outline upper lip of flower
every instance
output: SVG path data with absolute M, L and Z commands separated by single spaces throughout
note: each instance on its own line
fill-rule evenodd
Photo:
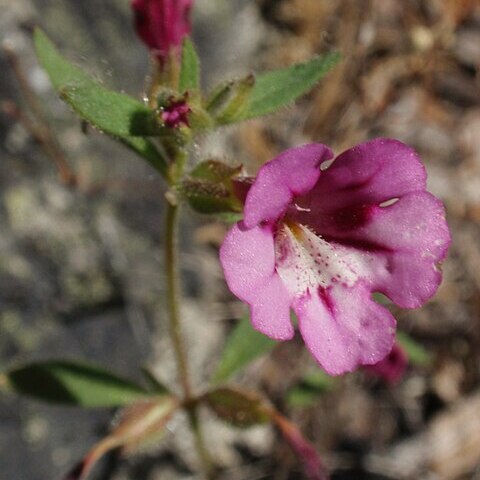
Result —
M 343 153 L 328 168 L 321 172 L 319 166 L 333 156 L 325 145 L 314 144 L 288 150 L 263 166 L 246 197 L 244 220 L 229 231 L 221 250 L 221 260 L 230 289 L 241 299 L 250 304 L 254 327 L 275 338 L 286 339 L 293 335 L 288 312 L 292 307 L 299 318 L 299 327 L 306 343 L 323 368 L 334 374 L 354 369 L 359 365 L 376 363 L 388 354 L 393 344 L 395 322 L 388 310 L 372 301 L 370 297 L 373 291 L 382 292 L 401 307 L 418 307 L 431 297 L 438 287 L 441 276 L 435 265 L 444 258 L 450 242 L 442 203 L 426 191 L 426 173 L 415 152 L 400 142 L 388 139 L 377 139 L 357 146 Z

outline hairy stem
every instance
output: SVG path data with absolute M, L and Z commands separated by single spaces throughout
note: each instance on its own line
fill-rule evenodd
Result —
M 165 258 L 167 281 L 167 300 L 170 334 L 174 349 L 178 371 L 179 380 L 183 391 L 184 399 L 191 428 L 195 438 L 195 446 L 204 468 L 207 479 L 214 479 L 213 465 L 204 441 L 198 416 L 197 405 L 192 394 L 186 351 L 182 335 L 178 301 L 179 295 L 179 282 L 177 257 L 176 238 L 178 211 L 178 206 L 172 201 L 167 201 L 166 225 L 165 232 L 166 237 L 165 252 Z
M 166 224 L 165 235 L 166 233 L 165 258 L 167 282 L 167 303 L 170 334 L 173 345 L 178 370 L 179 380 L 181 384 L 185 398 L 187 402 L 192 398 L 192 393 L 189 378 L 189 374 L 185 346 L 182 339 L 178 300 L 179 290 L 179 281 L 177 271 L 177 264 L 176 237 L 178 210 L 178 207 L 167 200 Z

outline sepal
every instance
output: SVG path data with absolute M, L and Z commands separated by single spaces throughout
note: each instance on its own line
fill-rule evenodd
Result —
M 240 174 L 242 167 L 232 167 L 216 160 L 207 160 L 199 164 L 191 171 L 189 176 L 181 182 L 180 191 L 187 200 L 192 208 L 200 213 L 212 214 L 221 213 L 240 213 L 242 210 L 242 204 L 236 195 L 233 181 L 234 177 Z
M 269 408 L 261 397 L 250 392 L 241 391 L 230 387 L 225 387 L 216 389 L 207 393 L 203 398 L 207 406 L 221 419 L 226 422 L 238 427 L 247 427 L 255 425 L 267 423 L 270 419 L 269 412 Z
M 255 84 L 255 76 L 251 74 L 241 79 L 229 81 L 218 86 L 212 93 L 207 101 L 207 105 L 206 109 L 218 125 L 229 124 L 242 120 L 248 110 L 249 103 L 251 94 Z

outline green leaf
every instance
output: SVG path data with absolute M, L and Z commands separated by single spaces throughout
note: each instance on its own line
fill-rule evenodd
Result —
M 126 95 L 108 90 L 95 80 L 80 69 L 74 66 L 64 59 L 56 48 L 43 32 L 36 30 L 34 37 L 37 54 L 40 62 L 47 72 L 54 86 L 59 92 L 63 99 L 83 118 L 100 130 L 115 136 L 144 135 L 156 134 L 154 113 L 138 100 Z
M 287 402 L 290 407 L 295 408 L 306 408 L 315 405 L 320 397 L 322 393 L 305 388 L 301 386 L 297 386 L 291 390 L 287 394 Z
M 220 363 L 213 377 L 213 381 L 217 383 L 225 381 L 230 378 L 233 374 L 245 367 L 254 360 L 265 354 L 273 349 L 277 342 L 253 329 L 251 325 L 248 317 L 244 317 L 237 325 L 229 337 L 221 358 Z
M 372 297 L 374 301 L 382 305 L 391 305 L 392 303 L 390 299 L 386 296 L 378 292 L 373 292 Z
M 321 395 L 333 388 L 336 380 L 321 370 L 317 369 L 305 375 L 298 384 L 287 393 L 287 401 L 291 407 L 307 407 L 316 403 Z
M 61 98 L 73 108 L 75 112 L 85 120 L 101 131 L 118 137 L 131 136 L 153 136 L 161 133 L 156 121 L 155 113 L 137 100 L 127 95 L 111 91 L 97 83 L 93 79 L 89 82 L 85 82 L 81 84 L 63 85 L 59 88 Z
M 87 407 L 109 407 L 127 405 L 136 400 L 152 397 L 147 391 L 127 380 L 121 378 L 98 366 L 94 365 L 69 361 L 45 361 L 25 365 L 6 372 L 3 377 L 8 387 L 16 393 L 32 397 L 46 402 Z
M 69 63 L 59 52 L 43 31 L 37 28 L 34 33 L 34 38 L 36 53 L 40 63 L 46 71 L 54 87 L 58 90 L 63 86 L 69 84 L 87 84 L 93 81 L 90 76 L 79 68 Z
M 260 397 L 249 392 L 245 392 L 230 388 L 220 388 L 206 394 L 203 399 L 219 418 L 238 427 L 247 427 L 268 422 L 270 418 L 269 415 L 269 409 Z
M 180 73 L 179 88 L 180 92 L 200 90 L 200 61 L 194 45 L 190 38 L 186 37 L 183 43 L 182 52 L 181 69 Z
M 105 88 L 89 75 L 66 60 L 54 45 L 41 30 L 36 29 L 34 36 L 36 50 L 39 61 L 47 73 L 54 87 L 65 101 L 83 118 L 100 130 L 111 135 L 119 140 L 145 159 L 165 176 L 167 169 L 167 162 L 154 145 L 149 140 L 134 136 L 158 133 L 154 117 L 154 113 L 140 102 L 126 95 L 110 91 Z
M 297 98 L 311 90 L 320 79 L 339 62 L 341 56 L 337 53 L 331 53 L 321 57 L 316 57 L 304 63 L 297 64 L 286 68 L 258 75 L 256 79 L 254 87 L 250 97 L 249 108 L 242 119 L 248 119 L 272 113 L 294 102 Z
M 140 368 L 150 390 L 152 390 L 158 394 L 165 395 L 169 394 L 169 390 L 164 384 L 159 381 L 153 371 L 147 366 L 144 366 Z
M 429 352 L 420 344 L 407 334 L 405 332 L 397 331 L 397 340 L 400 345 L 405 351 L 407 355 L 409 362 L 415 365 L 423 366 L 427 366 L 431 363 L 432 359 L 432 354 Z
M 242 213 L 221 212 L 216 215 L 216 218 L 220 221 L 224 222 L 228 225 L 232 225 L 242 220 L 243 218 L 243 213 Z

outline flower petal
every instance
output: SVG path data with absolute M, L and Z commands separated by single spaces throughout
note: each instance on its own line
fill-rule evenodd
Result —
M 336 375 L 351 371 L 362 365 L 374 364 L 382 360 L 391 351 L 395 337 L 395 320 L 389 311 L 385 308 L 371 300 L 369 291 L 363 284 L 358 283 L 353 287 L 348 287 L 337 285 L 326 290 L 319 289 L 314 292 L 310 292 L 293 304 L 299 320 L 299 328 L 306 345 L 324 370 L 331 375 Z
M 414 192 L 404 196 L 395 203 L 387 207 L 377 209 L 376 214 L 372 217 L 370 222 L 358 227 L 357 232 L 358 237 L 381 245 L 391 250 L 408 251 L 421 251 L 424 257 L 440 260 L 444 258 L 450 239 L 449 231 L 445 218 L 445 212 L 442 202 L 428 192 Z
M 257 287 L 265 282 L 275 271 L 275 262 L 274 239 L 271 227 L 266 226 L 247 229 L 242 221 L 232 227 L 226 236 L 220 250 L 220 260 L 224 270 L 227 283 L 231 291 L 240 298 L 246 300 Z
M 341 231 L 330 228 L 329 235 L 341 244 L 348 244 L 359 251 L 370 252 L 371 257 L 376 257 L 377 261 L 373 263 L 368 280 L 373 290 L 382 292 L 398 305 L 405 308 L 416 308 L 426 302 L 436 291 L 441 281 L 441 273 L 436 265 L 445 258 L 451 240 L 442 203 L 428 192 L 419 192 L 405 195 L 394 204 L 383 208 L 378 207 L 364 224 L 348 231 Z M 386 268 L 377 268 L 381 265 Z
M 331 166 L 324 171 L 315 188 L 313 195 L 318 197 L 312 208 L 319 208 L 323 211 L 332 209 L 339 210 L 350 205 L 378 204 L 411 192 L 426 190 L 426 172 L 416 152 L 410 147 L 396 140 L 384 138 L 379 138 L 358 145 L 344 152 L 337 157 Z
M 255 182 L 250 189 L 246 199 L 244 214 L 244 222 L 247 227 L 251 228 L 263 222 L 272 222 L 281 217 L 294 197 L 303 195 L 313 188 L 320 175 L 320 164 L 334 156 L 329 148 L 321 144 L 311 144 L 287 150 L 271 161 L 266 163 L 259 171 Z
M 254 328 L 264 334 L 277 340 L 288 340 L 294 337 L 294 330 L 290 318 L 290 306 L 292 298 L 277 274 L 273 274 L 271 278 L 264 284 L 251 294 L 251 298 L 248 302 L 251 306 L 251 322 Z
M 330 168 L 326 169 L 309 196 L 299 200 L 304 209 L 294 213 L 293 220 L 307 225 L 332 244 L 344 245 L 376 257 L 377 261 L 371 262 L 372 270 L 365 278 L 373 290 L 384 293 L 401 307 L 414 308 L 420 306 L 434 294 L 441 280 L 437 264 L 444 259 L 451 240 L 442 203 L 425 190 L 425 171 L 414 151 L 396 140 L 378 139 L 352 148 L 338 157 Z M 382 202 L 396 198 L 394 203 L 387 206 Z
M 426 302 L 436 291 L 441 281 L 441 272 L 436 265 L 445 258 L 451 239 L 446 221 L 444 208 L 441 202 L 428 192 L 406 195 L 393 205 L 382 209 L 381 215 L 377 215 L 371 223 L 359 229 L 358 236 L 364 239 L 381 244 L 390 251 L 383 253 L 387 260 L 388 275 L 374 288 L 382 292 L 398 305 L 405 308 L 416 308 Z
M 272 227 L 266 226 L 247 229 L 241 221 L 233 226 L 227 235 L 220 250 L 220 260 L 223 267 L 228 286 L 233 293 L 251 306 L 252 320 L 253 327 L 270 337 L 281 340 L 293 338 L 294 331 L 290 319 L 290 303 L 291 297 L 280 280 L 275 270 L 275 256 Z

